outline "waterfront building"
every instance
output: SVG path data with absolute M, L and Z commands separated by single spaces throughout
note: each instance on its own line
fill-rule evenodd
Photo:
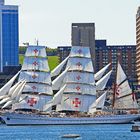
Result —
M 57 50 L 59 58 L 59 62 L 62 62 L 69 54 L 71 50 L 71 46 L 58 46 Z
M 109 69 L 112 69 L 113 71 L 113 72 L 110 79 L 110 84 L 111 84 L 115 81 L 116 75 L 116 70 L 118 59 L 120 63 L 130 82 L 132 82 L 136 85 L 137 80 L 136 73 L 136 45 L 108 45 L 106 44 L 106 40 L 96 40 L 96 70 L 98 71 L 103 67 L 109 63 L 111 63 L 111 65 Z
M 17 66 L 19 65 L 18 50 L 19 41 L 18 32 L 18 6 L 10 5 L 6 5 L 4 4 L 4 0 L 0 0 L 0 72 L 3 72 L 3 67 L 6 66 Z
M 96 61 L 95 68 L 96 66 L 96 72 L 100 70 L 103 67 L 109 63 L 112 63 L 110 67 L 109 68 L 110 70 L 113 69 L 113 72 L 109 81 L 109 84 L 108 84 L 110 87 L 115 80 L 116 76 L 115 77 L 116 73 L 117 61 L 119 59 L 121 66 L 122 64 L 123 69 L 128 77 L 129 80 L 136 83 L 136 78 L 137 80 L 136 73 L 136 45 L 107 45 L 106 40 L 95 40 L 95 44 L 96 48 L 95 51 L 96 51 L 95 55 Z M 70 51 L 71 47 L 69 46 L 59 46 L 58 49 L 58 55 L 60 58 L 60 62 L 65 59 L 68 55 Z M 118 56 L 119 54 L 119 58 Z
M 139 6 L 137 11 L 136 18 L 136 69 L 138 80 L 138 85 L 140 85 L 140 6 Z
M 4 66 L 3 68 L 3 72 L 0 72 L 0 88 L 6 84 L 4 83 L 7 83 L 17 72 L 21 69 L 21 65 L 17 66 Z
M 95 64 L 95 60 L 94 62 L 95 58 L 95 24 L 93 23 L 72 23 L 72 34 L 71 38 L 72 38 L 71 42 L 72 40 L 71 45 L 74 46 L 89 46 L 90 48 L 92 59 L 93 64 Z

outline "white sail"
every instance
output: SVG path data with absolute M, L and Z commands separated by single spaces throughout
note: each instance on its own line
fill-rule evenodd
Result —
M 69 68 L 65 69 L 66 70 L 62 72 L 57 78 L 53 80 L 52 85 L 52 89 L 55 90 L 59 90 L 63 84 L 64 77 L 65 77 L 68 70 L 68 69 Z
M 25 87 L 23 91 L 23 92 L 27 92 L 38 93 L 43 93 L 49 95 L 53 95 L 52 87 L 50 85 L 35 83 L 26 83 Z
M 108 92 L 105 92 L 97 99 L 96 100 L 89 108 L 89 113 L 93 113 L 97 110 L 95 109 L 103 109 L 104 107 L 106 97 L 106 93 Z
M 12 96 L 12 95 L 14 91 L 21 82 L 20 80 L 19 82 L 15 84 L 15 85 L 11 87 L 8 93 L 8 96 Z
M 43 106 L 47 103 L 45 102 L 49 102 L 50 101 L 52 97 L 51 96 L 47 96 L 39 95 L 41 96 L 35 95 L 30 95 L 26 94 L 26 95 L 21 95 L 21 98 L 23 98 L 26 96 L 26 98 L 24 99 L 19 103 L 15 103 L 12 107 L 13 110 L 20 109 L 32 109 L 41 110 L 39 111 L 43 110 Z
M 53 70 L 51 73 L 51 77 L 57 76 L 61 71 L 63 67 L 66 63 L 69 57 L 69 56 L 66 58 L 54 69 Z
M 16 98 L 23 85 L 25 85 L 25 81 L 24 81 L 20 83 L 19 84 L 13 92 L 10 98 L 12 100 Z
M 133 99 L 133 95 L 132 90 L 129 85 L 128 81 L 123 82 L 119 87 L 118 85 L 116 88 L 116 97 L 115 104 L 115 108 L 120 109 L 127 109 L 138 108 L 138 105 L 135 99 Z
M 13 104 L 18 103 L 23 89 L 26 83 L 27 82 L 23 82 L 21 86 L 19 88 L 21 89 L 17 90 L 14 91 L 17 91 L 17 94 L 13 93 L 13 95 L 8 102 L 6 102 L 2 108 L 3 109 L 12 105 Z M 15 95 L 16 95 L 16 96 L 15 97 Z
M 10 100 L 10 97 L 7 97 L 5 98 L 0 101 L 0 105 L 4 103 L 5 103 Z
M 0 100 L 1 100 L 8 97 L 8 95 L 2 95 L 1 97 L 0 95 Z
M 79 94 L 83 94 L 84 96 L 84 94 L 95 95 L 96 93 L 96 87 L 93 85 L 84 84 L 70 83 L 68 84 L 67 82 L 66 89 L 65 87 L 64 93 Z
M 50 109 L 53 105 L 53 100 L 52 100 L 48 102 L 46 102 L 48 103 L 43 106 L 43 111 L 47 112 L 49 109 L 50 111 Z
M 11 100 L 7 102 L 3 105 L 2 109 L 6 108 L 14 103 L 14 100 Z
M 71 111 L 75 111 L 88 112 L 89 108 L 89 107 L 93 102 L 94 101 L 96 100 L 96 96 L 85 95 L 71 94 L 63 94 L 61 102 L 61 107 L 58 105 L 57 109 L 55 110 L 59 111 L 64 110 Z
M 103 109 L 104 107 L 106 97 L 106 93 L 108 92 L 104 92 L 96 101 L 96 108 L 98 109 L 99 108 Z
M 126 75 L 123 70 L 119 62 L 118 61 L 117 69 L 117 73 L 116 84 L 118 85 L 122 82 L 127 78 Z
M 25 83 L 24 81 L 20 89 L 17 94 L 16 99 L 15 97 L 15 102 L 19 102 L 20 101 L 20 97 L 24 88 L 26 84 L 26 80 Z
M 35 56 L 40 57 L 46 57 L 46 51 L 44 46 L 29 46 L 26 51 L 25 56 L 34 56 L 37 57 Z
M 52 100 L 47 103 L 43 108 L 43 111 L 47 111 L 48 109 L 54 105 L 57 105 L 61 103 L 63 93 L 66 86 L 65 84 L 54 96 Z
M 101 78 L 104 74 L 106 70 L 107 70 L 111 63 L 110 63 L 104 67 L 94 75 L 95 79 L 96 80 L 102 79 Z
M 128 81 L 123 82 L 121 85 L 120 85 L 116 87 L 116 96 L 119 98 L 123 96 L 124 96 L 128 95 L 132 93 L 132 90 L 129 85 Z
M 25 57 L 24 62 L 22 68 L 22 70 L 37 70 L 49 72 L 50 70 L 48 65 L 48 61 L 46 61 L 46 58 L 42 58 L 38 57 L 39 58 L 31 57 Z
M 117 71 L 116 86 L 116 93 L 115 97 L 116 97 L 115 101 L 114 108 L 119 109 L 129 109 L 138 108 L 138 103 L 137 105 L 136 99 L 133 98 L 133 94 L 132 89 L 131 89 L 126 76 L 119 62 L 118 63 Z
M 98 81 L 96 83 L 96 90 L 104 90 L 109 79 L 112 72 L 112 70 L 109 72 Z
M 116 99 L 115 104 L 114 108 L 115 107 L 117 109 L 138 109 L 139 107 L 136 100 L 133 100 L 133 99 L 132 95 L 128 95 L 130 96 L 121 97 L 123 98 Z
M 21 72 L 19 71 L 16 75 L 7 82 L 0 90 L 0 96 L 2 96 L 6 94 L 7 94 L 11 87 L 13 83 L 19 74 Z
M 67 64 L 67 67 L 71 67 L 68 69 L 72 71 L 74 70 L 77 70 L 89 72 L 94 72 L 92 62 L 92 60 L 88 58 L 77 58 L 73 57 L 75 58 L 69 58 L 69 60 Z
M 50 73 L 44 72 L 29 71 L 23 71 L 20 73 L 19 80 L 24 79 L 27 81 L 25 82 L 30 82 L 43 83 L 51 85 L 51 80 Z
M 71 72 L 67 72 L 67 73 L 64 79 L 64 83 L 76 83 L 74 82 L 79 83 L 84 83 L 82 84 L 87 83 L 93 83 L 95 86 L 95 82 L 93 73 L 84 72 L 78 71 L 73 71 Z
M 84 57 L 91 58 L 90 51 L 89 47 L 87 47 L 81 46 L 83 47 L 79 46 L 72 46 L 70 54 L 70 57 Z
M 62 90 L 60 90 L 54 95 L 53 100 L 53 105 L 56 105 L 61 103 L 62 97 L 64 90 L 66 87 L 66 85 L 65 85 L 60 89 Z
M 1 104 L 5 103 L 13 99 L 14 98 L 16 97 L 12 97 L 14 96 L 12 95 L 16 93 L 14 91 L 13 94 L 10 96 L 7 95 L 7 96 L 0 101 L 0 105 Z M 19 84 L 19 85 L 20 86 L 22 83 Z M 17 89 L 17 88 L 16 87 L 16 89 Z

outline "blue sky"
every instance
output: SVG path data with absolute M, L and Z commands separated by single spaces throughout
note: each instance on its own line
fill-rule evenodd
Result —
M 124 45 L 125 44 L 136 44 L 136 32 L 136 25 L 135 17 L 138 6 L 140 6 L 140 0 L 6 0 L 6 4 L 10 4 L 19 5 L 19 29 L 20 45 L 24 42 L 29 42 L 34 45 L 36 37 L 39 41 L 39 45 L 46 45 L 53 48 L 58 46 L 71 45 L 71 23 L 75 23 L 84 22 L 82 23 L 91 22 L 95 22 L 95 35 L 96 39 L 107 39 L 107 43 L 111 45 L 120 44 Z

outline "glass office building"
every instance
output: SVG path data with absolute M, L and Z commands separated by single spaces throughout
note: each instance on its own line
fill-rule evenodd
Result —
M 18 6 L 8 5 L 4 5 L 4 0 L 0 0 L 0 71 L 3 72 L 3 66 L 15 66 L 19 65 L 18 54 L 19 39 L 18 36 Z

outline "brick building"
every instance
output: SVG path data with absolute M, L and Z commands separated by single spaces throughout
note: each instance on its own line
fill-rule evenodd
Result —
M 95 40 L 95 53 L 96 63 L 94 67 L 96 67 L 96 72 L 100 70 L 103 67 L 109 63 L 112 63 L 109 69 L 112 69 L 113 71 L 113 72 L 110 79 L 109 85 L 110 85 L 114 82 L 116 77 L 115 78 L 116 72 L 117 62 L 118 58 L 124 70 L 130 81 L 137 83 L 136 82 L 136 54 L 136 45 L 108 45 L 106 44 L 106 40 Z M 59 46 L 58 49 L 58 55 L 60 58 L 60 62 L 66 58 L 69 54 L 71 47 L 72 46 Z M 118 56 L 119 54 L 119 58 Z

